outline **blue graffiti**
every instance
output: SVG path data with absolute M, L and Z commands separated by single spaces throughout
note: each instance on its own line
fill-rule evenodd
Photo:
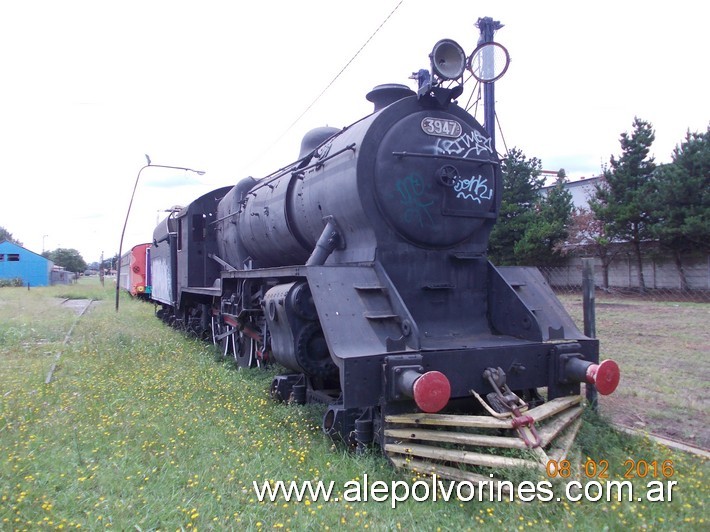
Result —
M 401 197 L 399 202 L 405 207 L 404 216 L 404 220 L 409 223 L 416 223 L 421 227 L 425 227 L 425 225 L 434 226 L 434 221 L 429 211 L 429 207 L 433 205 L 434 201 L 425 202 L 423 199 L 425 189 L 423 181 L 420 176 L 410 175 L 397 181 L 396 187 Z

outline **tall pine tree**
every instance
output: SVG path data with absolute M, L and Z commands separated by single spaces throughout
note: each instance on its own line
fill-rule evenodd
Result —
M 533 208 L 539 197 L 539 191 L 545 181 L 541 176 L 541 161 L 536 158 L 527 159 L 520 149 L 514 148 L 509 151 L 501 162 L 503 178 L 503 188 L 501 206 L 498 220 L 491 234 L 489 244 L 489 254 L 493 262 L 500 265 L 513 265 L 518 264 L 515 252 L 516 243 L 522 238 L 529 224 L 533 221 L 535 214 Z
M 655 178 L 657 190 L 654 203 L 657 208 L 657 222 L 653 227 L 653 233 L 661 246 L 672 254 L 680 277 L 682 290 L 688 290 L 689 286 L 682 263 L 682 256 L 697 252 L 710 252 L 710 125 L 705 133 L 687 133 L 685 140 L 675 148 L 672 157 L 672 163 L 658 168 Z
M 604 171 L 603 180 L 596 186 L 594 195 L 590 202 L 591 207 L 598 219 L 604 223 L 605 231 L 610 238 L 629 242 L 636 258 L 639 280 L 639 289 L 644 292 L 645 286 L 642 260 L 641 243 L 653 237 L 650 230 L 652 222 L 652 194 L 654 186 L 652 178 L 655 167 L 654 159 L 648 155 L 656 134 L 650 123 L 635 117 L 631 135 L 626 132 L 621 134 L 620 141 L 622 153 L 618 159 L 612 156 L 609 167 Z
M 522 236 L 514 246 L 515 257 L 518 264 L 523 264 L 541 266 L 552 266 L 557 265 L 564 259 L 559 246 L 568 238 L 568 227 L 570 223 L 573 207 L 572 196 L 566 186 L 567 181 L 564 170 L 559 170 L 555 184 L 543 195 L 538 195 L 533 209 L 534 215 L 529 221 Z

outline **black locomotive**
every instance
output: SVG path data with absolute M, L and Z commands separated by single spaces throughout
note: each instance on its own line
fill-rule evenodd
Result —
M 366 96 L 374 105 L 374 112 L 344 129 L 320 128 L 305 136 L 298 160 L 260 180 L 246 178 L 233 187 L 219 188 L 170 215 L 155 230 L 152 248 L 152 297 L 160 306 L 160 316 L 204 336 L 209 336 L 243 368 L 273 362 L 289 370 L 274 379 L 271 390 L 273 398 L 301 403 L 317 401 L 327 405 L 322 428 L 350 444 L 382 443 L 385 416 L 411 412 L 474 412 L 485 406 L 496 413 L 543 401 L 537 390 L 546 387 L 548 400 L 580 394 L 580 382 L 595 383 L 602 393 L 613 391 L 619 378 L 615 364 L 599 364 L 598 341 L 582 335 L 536 269 L 516 267 L 496 268 L 486 258 L 489 234 L 497 218 L 501 199 L 501 169 L 489 135 L 473 117 L 455 103 L 462 89 L 456 82 L 446 88 L 439 75 L 420 76 L 417 91 L 395 84 L 378 86 Z M 445 42 L 443 61 L 450 57 L 452 41 Z

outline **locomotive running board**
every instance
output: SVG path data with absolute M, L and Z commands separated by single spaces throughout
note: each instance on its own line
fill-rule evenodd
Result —
M 561 461 L 565 459 L 580 427 L 583 408 L 581 396 L 571 396 L 552 400 L 525 413 L 536 422 L 541 446 L 530 449 L 522 439 L 516 436 L 499 436 L 504 429 L 515 433 L 513 420 L 481 416 L 433 414 L 406 414 L 385 416 L 385 453 L 396 467 L 459 481 L 466 480 L 476 483 L 483 480 L 491 481 L 490 477 L 464 470 L 463 467 L 473 466 L 497 468 L 530 468 L 544 472 L 549 460 Z M 487 449 L 515 449 L 523 452 L 519 458 L 489 453 Z M 486 430 L 494 432 L 486 434 Z

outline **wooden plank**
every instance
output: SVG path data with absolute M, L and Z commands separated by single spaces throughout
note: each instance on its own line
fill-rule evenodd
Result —
M 583 410 L 583 406 L 578 406 L 560 414 L 558 417 L 546 424 L 543 428 L 538 430 L 538 433 L 542 440 L 542 446 L 545 447 L 558 437 L 570 424 L 582 414 Z
M 469 482 L 478 487 L 488 490 L 495 488 L 497 494 L 500 485 L 500 492 L 511 495 L 511 482 L 503 482 L 486 476 L 431 462 L 422 461 L 408 458 L 390 457 L 390 459 L 396 468 L 405 469 L 420 473 L 432 475 L 435 474 L 439 477 L 461 482 Z
M 412 444 L 385 444 L 385 451 L 388 453 L 395 453 L 446 461 L 450 462 L 491 467 L 524 468 L 545 468 L 539 464 L 528 460 L 491 455 L 473 452 L 448 449 L 441 449 L 424 445 Z
M 544 467 L 546 467 L 549 460 L 548 454 L 546 453 L 542 447 L 536 447 L 531 450 L 536 457 L 539 463 Z
M 385 422 L 392 423 L 422 425 L 451 426 L 469 428 L 512 429 L 511 419 L 497 419 L 490 416 L 476 416 L 416 413 L 411 414 L 390 415 L 386 417 Z M 582 396 L 577 395 L 561 398 L 557 398 L 524 413 L 523 415 L 529 415 L 536 421 L 541 421 L 557 414 L 581 402 Z
M 503 448 L 520 449 L 527 449 L 526 445 L 520 438 L 514 437 L 493 436 L 480 434 L 473 434 L 457 432 L 430 430 L 414 428 L 410 429 L 385 429 L 385 436 L 398 439 L 420 440 L 438 442 L 442 442 L 478 446 L 487 446 Z
M 550 459 L 559 462 L 566 458 L 570 450 L 578 432 L 582 422 L 582 418 L 578 418 L 563 437 L 559 438 L 556 442 L 558 448 L 551 450 L 548 454 Z
M 541 421 L 577 404 L 579 404 L 582 400 L 582 395 L 575 395 L 561 398 L 557 398 L 547 402 L 540 406 L 528 411 L 524 415 L 532 416 L 535 421 Z
M 421 425 L 452 426 L 470 428 L 512 429 L 512 423 L 510 419 L 498 419 L 488 416 L 473 416 L 457 415 L 429 414 L 412 414 L 390 415 L 385 418 L 386 423 L 396 423 Z

